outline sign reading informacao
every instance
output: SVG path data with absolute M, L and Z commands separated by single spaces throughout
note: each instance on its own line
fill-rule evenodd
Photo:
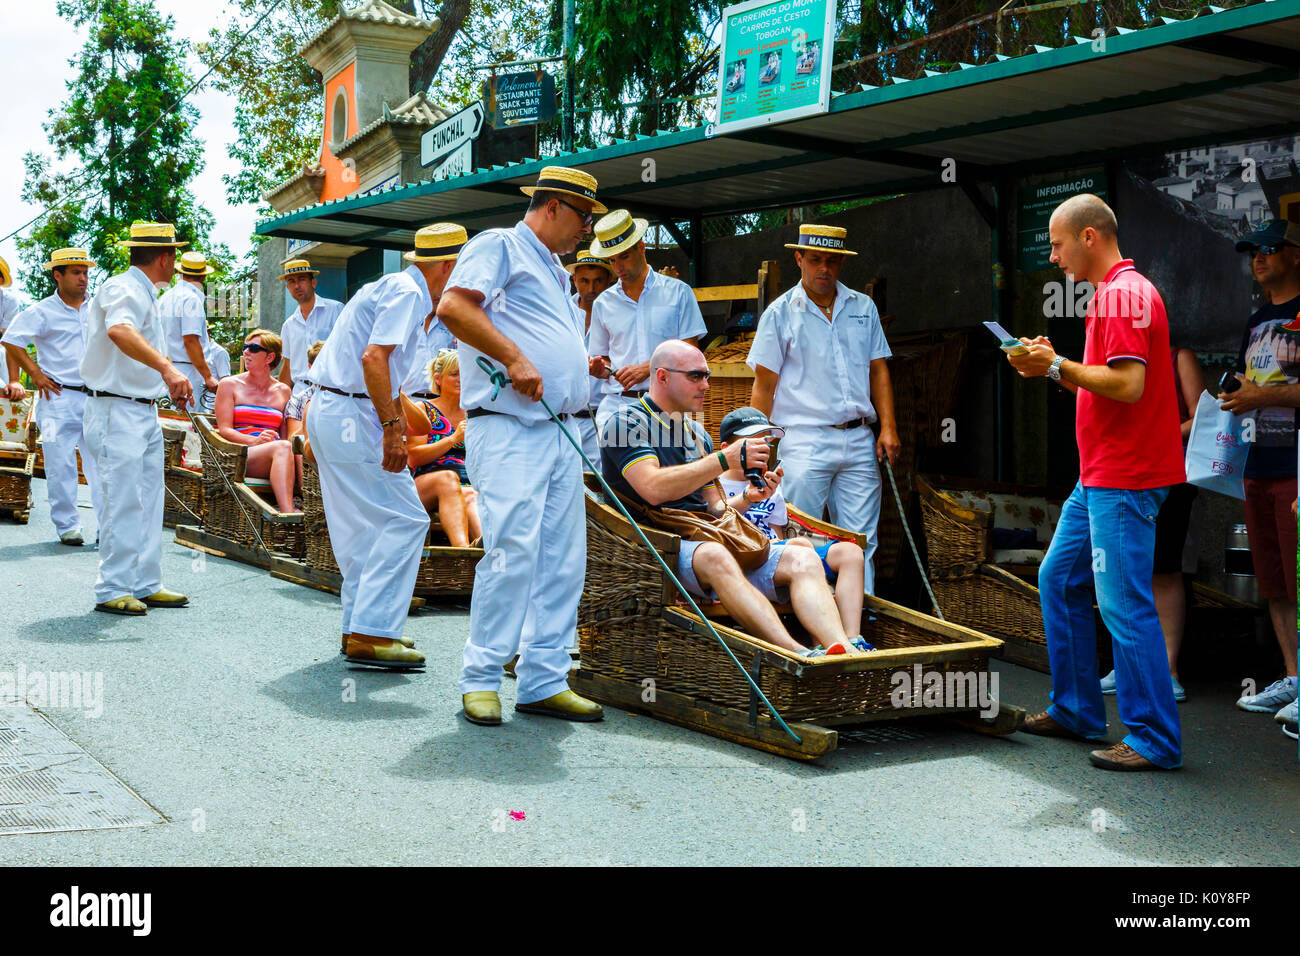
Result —
M 835 27 L 835 4 L 830 0 L 750 0 L 723 10 L 723 41 L 720 56 L 716 134 L 784 121 L 827 111 L 830 98 L 830 77 Z

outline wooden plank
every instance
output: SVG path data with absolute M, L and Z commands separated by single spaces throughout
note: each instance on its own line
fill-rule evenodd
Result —
M 269 568 L 271 555 L 244 546 L 230 540 L 205 532 L 198 528 L 188 525 L 177 525 L 175 531 L 175 543 L 219 557 L 237 561 L 265 570 Z
M 717 378 L 739 378 L 752 379 L 754 375 L 753 370 L 746 364 L 742 362 L 738 363 L 729 362 L 725 363 L 710 362 L 709 366 L 712 377 Z
M 1017 706 L 1001 703 L 997 714 L 990 718 L 984 718 L 976 711 L 951 716 L 946 719 L 979 733 L 991 735 L 1008 735 L 1022 729 L 1027 713 L 1025 709 Z
M 759 288 L 757 284 L 702 287 L 693 290 L 697 302 L 709 302 L 729 300 L 757 300 Z
M 649 715 L 657 719 L 762 751 L 802 761 L 814 760 L 832 752 L 838 744 L 838 732 L 810 724 L 796 723 L 789 726 L 802 740 L 797 743 L 767 716 L 760 717 L 756 727 L 750 727 L 747 713 L 698 701 L 682 695 L 657 689 L 654 702 L 643 702 L 641 686 L 593 675 L 580 669 L 570 672 L 569 683 L 575 692 L 606 705 Z

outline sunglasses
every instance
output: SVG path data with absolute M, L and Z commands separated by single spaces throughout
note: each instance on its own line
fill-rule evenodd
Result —
M 270 353 L 270 349 L 259 344 L 253 343 L 244 344 L 242 351 L 244 352 L 263 353 L 263 352 Z
M 688 380 L 694 383 L 698 383 L 702 381 L 708 381 L 711 376 L 711 371 L 707 370 L 684 370 L 665 368 L 664 371 L 685 375 Z
M 557 202 L 573 210 L 579 217 L 584 227 L 590 228 L 594 221 L 594 215 L 591 211 L 584 210 L 564 200 L 557 197 Z
M 1281 251 L 1286 246 L 1283 244 L 1265 245 L 1257 246 L 1250 250 L 1250 255 L 1261 254 L 1271 256 Z

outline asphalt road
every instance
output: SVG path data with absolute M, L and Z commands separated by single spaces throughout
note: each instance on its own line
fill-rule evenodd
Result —
M 0 863 L 16 865 L 87 864 L 845 864 L 1292 865 L 1300 826 L 1300 772 L 1296 747 L 1268 716 L 1238 712 L 1239 677 L 1188 683 L 1190 701 L 1182 706 L 1186 767 L 1171 774 L 1114 774 L 1090 767 L 1085 744 L 1028 737 L 986 738 L 933 720 L 894 721 L 848 739 L 821 765 L 799 764 L 621 711 L 609 711 L 603 724 L 573 724 L 512 713 L 513 682 L 503 682 L 504 727 L 480 728 L 463 721 L 455 681 L 468 625 L 468 607 L 450 604 L 413 616 L 408 630 L 429 658 L 428 672 L 413 676 L 349 669 L 337 654 L 338 599 L 179 546 L 164 532 L 164 585 L 190 594 L 190 608 L 125 619 L 91 612 L 97 553 L 56 544 L 39 479 L 29 526 L 0 523 L 0 592 L 6 623 L 0 631 L 0 670 L 97 672 L 104 676 L 104 710 L 48 709 L 52 721 L 162 813 L 169 823 L 139 828 L 0 837 Z M 1049 687 L 1046 676 L 1000 664 L 1002 699 L 1040 710 Z M 1112 732 L 1120 726 L 1110 697 Z

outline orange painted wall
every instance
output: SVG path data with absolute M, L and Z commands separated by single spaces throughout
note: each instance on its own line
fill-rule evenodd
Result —
M 320 159 L 320 163 L 326 175 L 320 200 L 325 201 L 340 198 L 358 190 L 359 184 L 354 172 L 346 168 L 329 150 L 330 133 L 333 128 L 333 111 L 337 92 L 340 87 L 345 88 L 348 105 L 347 128 L 348 138 L 358 132 L 356 109 L 355 64 L 351 63 L 325 83 L 325 112 Z

